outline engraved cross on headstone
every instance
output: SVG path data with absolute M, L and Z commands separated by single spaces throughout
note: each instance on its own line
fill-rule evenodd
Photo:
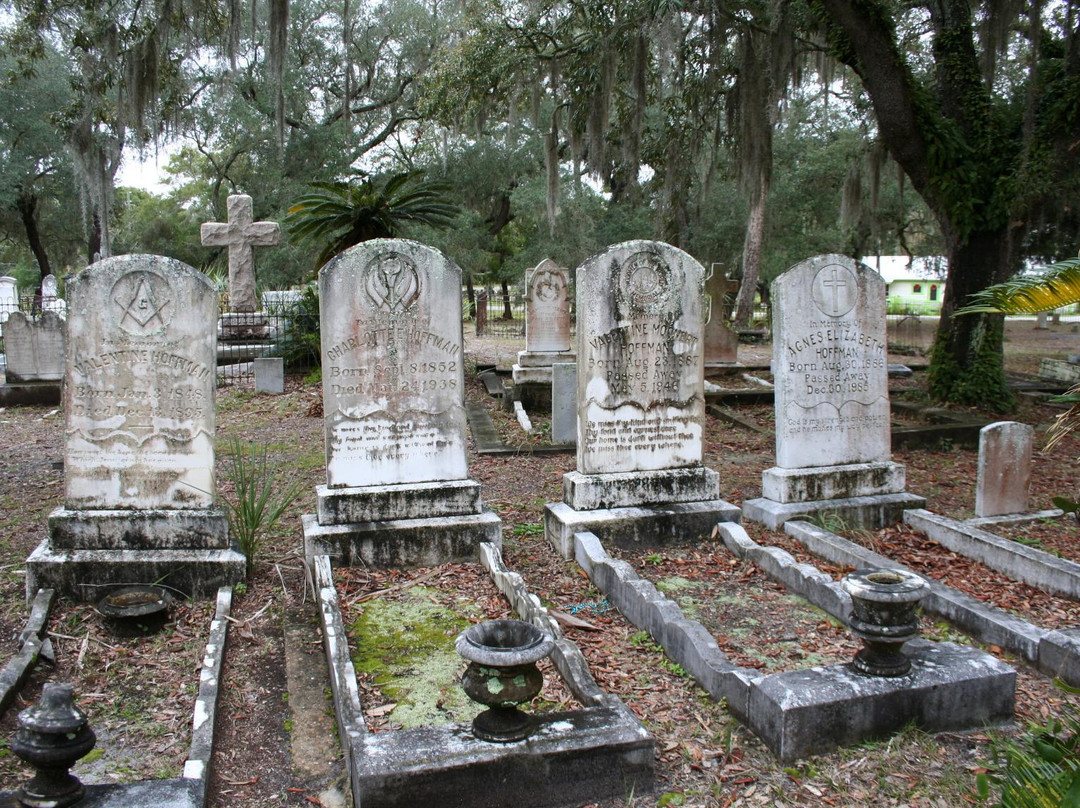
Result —
M 275 222 L 253 222 L 251 197 L 247 195 L 230 195 L 227 200 L 228 223 L 202 223 L 201 228 L 201 241 L 204 246 L 227 246 L 229 251 L 229 303 L 232 310 L 240 312 L 255 312 L 258 308 L 253 247 L 258 246 L 273 246 L 280 243 L 280 225 Z
M 822 285 L 832 290 L 832 309 L 830 313 L 835 315 L 841 311 L 841 307 L 838 296 L 840 289 L 847 289 L 847 282 L 846 278 L 841 277 L 839 271 L 834 268 L 831 271 L 831 277 L 827 279 L 822 279 Z

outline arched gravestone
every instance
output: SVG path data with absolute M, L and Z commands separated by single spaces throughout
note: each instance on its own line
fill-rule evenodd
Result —
M 904 466 L 891 461 L 884 279 L 868 266 L 842 255 L 823 255 L 799 263 L 773 281 L 773 370 L 775 397 L 776 466 L 762 473 L 762 498 L 743 503 L 743 516 L 776 527 L 792 517 L 823 511 L 836 512 L 851 526 L 877 527 L 899 519 L 903 509 L 921 507 L 926 500 L 904 492 Z
M 63 405 L 65 416 L 64 469 L 64 506 L 50 515 L 50 539 L 29 560 L 28 586 L 52 584 L 79 597 L 101 596 L 92 589 L 79 589 L 80 585 L 161 581 L 190 594 L 211 595 L 220 586 L 243 578 L 244 557 L 230 548 L 227 518 L 214 504 L 216 345 L 217 297 L 214 287 L 204 274 L 174 259 L 151 255 L 125 255 L 96 262 L 67 282 L 69 300 Z
M 356 560 L 371 565 L 430 564 L 474 556 L 479 541 L 501 542 L 501 521 L 481 504 L 479 484 L 467 477 L 460 268 L 436 250 L 408 240 L 378 239 L 352 247 L 325 265 L 319 273 L 327 485 L 317 487 L 317 513 L 303 517 L 308 555 L 329 554 L 346 564 Z
M 550 259 L 545 259 L 529 273 L 526 284 L 526 349 L 518 353 L 517 360 L 512 369 L 515 397 L 529 410 L 550 410 L 552 405 L 553 364 L 558 363 L 573 363 L 577 357 L 571 348 L 570 325 L 570 274 Z
M 577 470 L 564 475 L 564 502 L 546 506 L 547 537 L 563 555 L 573 555 L 573 533 L 589 529 L 605 541 L 638 545 L 647 535 L 650 541 L 691 540 L 709 534 L 717 521 L 737 519 L 737 509 L 718 498 L 718 473 L 703 466 L 704 393 L 702 332 L 704 269 L 693 257 L 670 245 L 649 241 L 631 241 L 614 246 L 585 262 L 577 271 L 578 427 Z

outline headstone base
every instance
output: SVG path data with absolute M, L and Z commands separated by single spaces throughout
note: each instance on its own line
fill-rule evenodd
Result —
M 183 510 L 70 510 L 59 506 L 49 516 L 50 545 L 54 550 L 187 550 L 230 549 L 228 519 L 224 511 L 218 508 Z
M 909 493 L 890 494 L 804 502 L 782 503 L 770 499 L 760 498 L 744 501 L 742 505 L 742 514 L 745 519 L 762 523 L 771 529 L 777 529 L 789 520 L 804 519 L 823 513 L 833 514 L 841 520 L 846 528 L 877 529 L 901 521 L 904 510 L 925 507 L 925 498 Z
M 58 595 L 82 602 L 95 602 L 118 585 L 159 584 L 193 598 L 213 598 L 221 586 L 232 586 L 246 578 L 246 560 L 243 554 L 234 549 L 88 550 L 56 550 L 46 540 L 36 548 L 26 561 L 26 582 L 28 603 L 40 588 L 54 588 Z
M 737 372 L 741 372 L 747 368 L 746 364 L 736 361 L 704 361 L 704 369 L 706 373 L 712 373 L 718 375 L 730 375 Z
M 379 733 L 362 733 L 351 741 L 364 808 L 402 808 L 420 805 L 467 805 L 477 808 L 498 808 L 509 805 L 527 805 L 539 808 L 584 804 L 653 792 L 654 740 L 626 708 L 619 707 L 592 707 L 576 711 L 535 715 L 536 731 L 524 742 L 500 744 L 477 740 L 467 725 L 452 725 Z
M 261 312 L 229 312 L 221 314 L 219 321 L 218 335 L 220 340 L 240 340 L 263 339 L 269 335 L 270 329 L 267 317 Z
M 10 383 L 0 384 L 0 406 L 55 405 L 61 404 L 61 383 L 45 382 L 36 383 Z
M 451 516 L 363 522 L 333 525 L 320 524 L 315 514 L 306 514 L 302 517 L 306 555 L 309 560 L 320 554 L 330 556 L 336 566 L 367 566 L 381 568 L 408 566 L 434 566 L 453 561 L 476 560 L 480 543 L 489 542 L 502 547 L 502 522 L 495 513 L 485 508 L 481 513 Z
M 155 808 L 198 808 L 206 803 L 205 787 L 197 779 L 175 778 L 166 780 L 151 780 L 120 784 L 87 784 L 85 796 L 76 803 L 79 808 L 139 808 L 146 805 Z M 24 808 L 24 804 L 17 797 L 16 792 L 0 792 L 0 808 Z
M 473 479 L 358 487 L 332 488 L 324 485 L 316 486 L 318 524 L 326 526 L 382 521 L 481 514 L 483 508 L 481 500 L 481 485 Z
M 762 498 L 784 503 L 838 499 L 900 493 L 904 491 L 905 481 L 905 467 L 901 464 L 889 461 L 791 469 L 774 467 L 762 472 Z
M 666 503 L 710 501 L 719 498 L 719 474 L 710 468 L 699 467 L 599 474 L 585 474 L 575 471 L 563 475 L 563 501 L 573 510 L 586 511 L 607 508 L 619 508 Z
M 552 368 L 544 368 L 522 369 L 515 365 L 513 369 L 514 397 L 528 410 L 549 412 L 552 407 Z
M 544 519 L 546 537 L 555 550 L 567 559 L 574 558 L 574 533 L 591 532 L 600 538 L 606 546 L 615 546 L 626 549 L 637 549 L 659 547 L 669 544 L 704 540 L 711 536 L 717 522 L 740 522 L 740 509 L 720 498 L 706 501 L 635 507 L 587 510 L 576 510 L 563 503 L 550 503 L 545 506 Z
M 993 656 L 969 647 L 915 640 L 905 646 L 913 668 L 908 675 L 892 678 L 859 675 L 846 665 L 786 672 L 763 677 L 751 689 L 748 713 L 753 730 L 783 763 L 875 738 L 885 737 L 912 722 L 927 731 L 955 731 L 975 729 L 1012 720 L 1015 703 L 1016 671 Z
M 531 368 L 546 369 L 550 371 L 551 366 L 556 363 L 576 363 L 576 353 L 572 351 L 525 351 L 518 352 L 516 366 L 524 369 Z

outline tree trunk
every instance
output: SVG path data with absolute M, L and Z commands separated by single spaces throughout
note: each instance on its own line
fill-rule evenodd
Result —
M 1002 351 L 1004 319 L 1001 315 L 972 314 L 954 317 L 955 311 L 968 303 L 971 295 L 1011 276 L 1013 244 L 1007 226 L 998 230 L 972 233 L 964 240 L 949 238 L 949 274 L 942 302 L 941 317 L 931 354 L 927 385 L 933 398 L 1005 412 L 1011 409 L 1015 402 L 1006 385 Z
M 20 187 L 17 204 L 30 248 L 38 264 L 42 280 L 48 275 L 52 274 L 46 250 L 42 242 L 36 219 L 36 210 L 38 201 L 34 193 Z
M 508 321 L 514 320 L 509 287 L 507 281 L 503 280 L 501 282 L 501 288 L 503 300 L 504 310 L 501 320 Z
M 749 327 L 754 311 L 755 298 L 760 270 L 760 263 L 764 232 L 768 183 L 763 174 L 760 178 L 759 192 L 751 203 L 744 239 L 742 266 L 742 278 L 736 303 L 735 328 L 745 328 Z
M 471 272 L 466 275 L 466 287 L 468 306 L 469 318 L 475 321 L 477 308 L 476 301 L 476 295 Z
M 98 258 L 103 257 L 102 252 L 102 231 L 100 225 L 100 214 L 95 210 L 92 214 L 91 218 L 88 245 L 87 263 L 90 264 L 95 262 Z

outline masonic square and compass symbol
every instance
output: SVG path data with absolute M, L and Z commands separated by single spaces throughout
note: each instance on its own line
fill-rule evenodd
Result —
M 170 294 L 171 290 L 167 281 L 155 274 L 143 271 L 136 271 L 125 274 L 114 283 L 111 298 L 119 309 L 117 324 L 124 331 L 134 336 L 142 337 L 161 332 L 168 326 L 172 314 L 167 311 L 171 304 Z
M 815 305 L 825 316 L 838 317 L 845 315 L 854 307 L 858 296 L 857 281 L 851 270 L 841 264 L 830 264 L 817 271 L 812 283 L 812 295 Z

